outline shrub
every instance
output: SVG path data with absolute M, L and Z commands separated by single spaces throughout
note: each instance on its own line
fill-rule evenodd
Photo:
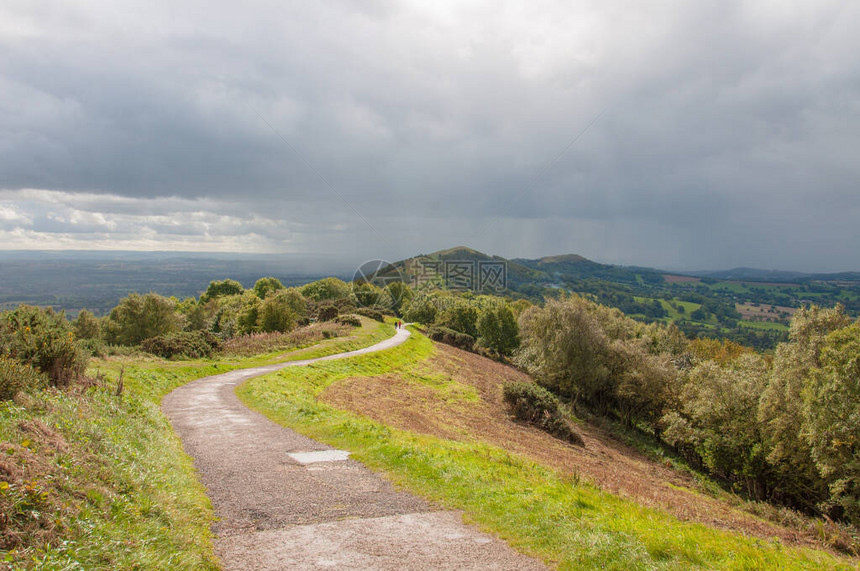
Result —
M 355 310 L 356 314 L 375 320 L 379 322 L 383 322 L 384 318 L 383 314 L 379 311 L 365 307 L 361 307 Z
M 329 321 L 333 320 L 337 317 L 339 312 L 337 307 L 331 304 L 327 304 L 319 307 L 317 311 L 317 316 L 319 321 Z
M 584 442 L 579 434 L 573 430 L 565 417 L 562 405 L 556 396 L 542 387 L 533 383 L 521 382 L 507 382 L 503 388 L 503 399 L 510 407 L 515 417 L 539 428 L 559 438 L 578 445 L 584 445 Z
M 434 326 L 427 329 L 427 336 L 433 340 L 457 347 L 469 351 L 473 351 L 475 344 L 475 339 L 473 336 L 444 327 L 438 326 Z
M 361 326 L 361 322 L 358 316 L 350 314 L 346 315 L 342 315 L 337 317 L 334 321 L 339 324 L 357 327 Z
M 164 358 L 172 358 L 180 355 L 190 358 L 205 358 L 220 350 L 221 344 L 217 336 L 207 331 L 192 331 L 190 332 L 179 332 L 163 336 L 159 336 L 144 340 L 141 344 L 141 349 L 145 351 Z
M 42 309 L 32 306 L 22 305 L 14 310 L 4 313 L 0 322 L 0 354 L 13 358 L 22 363 L 31 365 L 46 375 L 55 386 L 65 386 L 81 376 L 85 369 L 88 360 L 86 352 L 77 345 L 72 325 L 65 319 L 64 315 L 55 313 L 52 309 Z
M 46 378 L 31 366 L 21 363 L 14 359 L 0 355 L 0 400 L 5 400 L 13 398 L 19 391 L 27 389 L 43 387 L 46 383 Z
M 102 340 L 95 338 L 89 338 L 87 339 L 83 339 L 78 342 L 79 346 L 85 351 L 89 353 L 90 356 L 98 358 L 104 357 L 109 354 L 109 346 Z

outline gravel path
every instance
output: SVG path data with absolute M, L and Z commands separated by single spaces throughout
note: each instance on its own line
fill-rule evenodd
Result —
M 513 551 L 503 542 L 463 524 L 460 512 L 439 511 L 413 495 L 398 490 L 359 463 L 332 452 L 320 455 L 289 454 L 333 449 L 272 422 L 242 405 L 233 389 L 245 380 L 291 366 L 300 366 L 318 361 L 338 359 L 386 349 L 404 343 L 410 331 L 401 328 L 392 338 L 360 350 L 319 358 L 240 370 L 199 379 L 172 391 L 163 401 L 163 408 L 194 462 L 219 519 L 213 526 L 216 552 L 226 570 L 331 569 L 546 569 L 541 563 Z

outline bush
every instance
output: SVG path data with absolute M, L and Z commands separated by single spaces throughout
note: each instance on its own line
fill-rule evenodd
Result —
M 87 339 L 83 339 L 78 342 L 79 346 L 91 356 L 97 358 L 106 357 L 109 353 L 109 346 L 102 340 L 95 338 L 89 338 Z
M 473 336 L 444 327 L 438 326 L 434 326 L 427 329 L 427 334 L 432 340 L 450 345 L 469 351 L 473 351 L 476 339 Z
M 0 400 L 7 400 L 12 398 L 21 390 L 43 387 L 46 383 L 46 378 L 31 366 L 21 363 L 14 359 L 4 356 L 0 356 Z
M 333 320 L 338 317 L 339 312 L 337 307 L 331 304 L 327 304 L 319 307 L 317 311 L 317 317 L 319 321 L 329 321 Z
M 172 358 L 176 356 L 184 356 L 190 358 L 205 358 L 220 350 L 221 344 L 217 336 L 207 331 L 194 331 L 190 332 L 180 332 L 144 340 L 141 344 L 141 349 L 152 354 L 165 358 Z
M 379 322 L 384 322 L 384 317 L 382 313 L 376 310 L 364 307 L 361 307 L 355 310 L 356 314 L 375 320 Z
M 579 434 L 574 431 L 565 417 L 561 403 L 555 395 L 542 387 L 533 383 L 521 382 L 507 382 L 503 388 L 503 397 L 505 402 L 509 404 L 515 417 L 539 428 L 557 437 L 577 445 L 584 445 L 584 442 Z
M 42 309 L 32 306 L 22 305 L 12 311 L 5 312 L 0 320 L 0 354 L 32 366 L 46 375 L 55 386 L 66 386 L 81 376 L 86 368 L 88 356 L 77 344 L 72 326 L 63 315 L 55 313 L 52 309 Z
M 358 316 L 350 314 L 346 315 L 342 315 L 337 317 L 334 321 L 339 324 L 357 327 L 361 326 L 361 322 Z

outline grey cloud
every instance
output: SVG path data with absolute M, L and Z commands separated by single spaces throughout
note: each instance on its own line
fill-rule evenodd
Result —
M 0 188 L 8 189 L 2 200 L 34 201 L 29 215 L 42 233 L 115 232 L 92 217 L 48 221 L 44 216 L 54 203 L 146 228 L 169 243 L 169 236 L 258 235 L 272 249 L 314 248 L 398 257 L 462 242 L 505 255 L 537 255 L 570 251 L 611 262 L 698 267 L 757 264 L 790 269 L 857 269 L 860 259 L 849 229 L 860 206 L 860 164 L 855 157 L 860 137 L 859 7 L 834 1 L 803 5 L 723 1 L 638 3 L 612 2 L 505 4 L 490 3 L 183 3 L 168 10 L 89 1 L 55 10 L 26 4 L 15 7 L 0 32 Z M 337 191 L 332 191 L 265 123 L 270 123 Z M 602 110 L 599 121 L 555 162 L 560 151 Z M 383 242 L 340 200 L 339 193 L 387 239 Z M 4 228 L 27 226 L 3 217 Z M 60 191 L 51 196 L 21 189 Z M 139 217 L 168 216 L 169 223 Z M 190 211 L 210 214 L 191 220 Z

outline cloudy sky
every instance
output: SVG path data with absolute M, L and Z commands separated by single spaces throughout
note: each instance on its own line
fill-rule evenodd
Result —
M 539 1 L 502 3 L 494 1 L 146 2 L 5 0 L 0 8 L 0 249 L 99 249 L 327 253 L 348 259 L 399 258 L 461 244 L 508 257 L 578 253 L 599 261 L 680 269 L 717 269 L 742 265 L 807 271 L 860 270 L 860 3 L 841 0 Z

